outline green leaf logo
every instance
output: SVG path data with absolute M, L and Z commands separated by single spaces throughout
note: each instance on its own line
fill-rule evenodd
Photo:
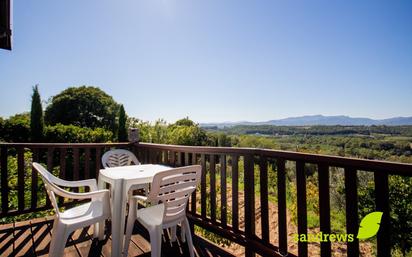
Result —
M 357 237 L 359 239 L 367 239 L 376 235 L 380 227 L 381 217 L 382 219 L 383 212 L 372 212 L 365 216 L 361 221 Z

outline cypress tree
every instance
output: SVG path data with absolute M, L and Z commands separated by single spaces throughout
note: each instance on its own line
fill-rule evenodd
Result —
M 123 105 L 120 105 L 119 116 L 118 136 L 118 141 L 120 142 L 124 142 L 128 140 L 128 135 L 126 127 L 126 114 Z
M 43 111 L 41 103 L 41 100 L 38 88 L 38 84 L 33 87 L 32 101 L 31 106 L 30 121 L 30 125 L 31 141 L 34 142 L 41 142 L 43 138 L 44 128 L 44 124 Z

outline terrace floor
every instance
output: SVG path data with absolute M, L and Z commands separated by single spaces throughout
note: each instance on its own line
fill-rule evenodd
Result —
M 2 257 L 9 256 L 48 256 L 48 252 L 51 238 L 51 229 L 53 225 L 53 220 L 51 216 L 47 218 L 41 218 L 1 225 L 0 226 L 0 254 Z M 111 239 L 109 238 L 100 242 L 96 239 L 92 239 L 93 228 L 90 227 L 82 229 L 76 230 L 67 241 L 64 256 L 74 257 L 97 256 L 111 257 Z M 150 257 L 150 243 L 148 234 L 143 227 L 136 225 L 129 248 L 129 256 L 139 256 Z M 196 236 L 193 239 L 195 250 L 195 256 L 234 257 L 220 248 L 200 237 Z M 178 239 L 175 243 L 170 242 L 168 234 L 164 232 L 162 247 L 162 256 L 189 256 L 187 245 L 182 243 Z

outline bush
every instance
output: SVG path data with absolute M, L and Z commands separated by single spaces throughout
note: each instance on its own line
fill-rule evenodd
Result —
M 393 175 L 389 176 L 389 177 L 389 197 L 390 207 L 391 239 L 392 249 L 402 252 L 402 256 L 406 256 L 412 249 L 412 239 L 409 232 L 412 231 L 412 178 Z M 375 210 L 375 193 L 374 184 L 371 180 L 367 185 L 368 186 L 359 189 L 359 206 L 360 215 L 359 220 L 367 214 Z
M 29 142 L 30 134 L 30 121 L 28 112 L 21 114 L 17 114 L 13 116 L 6 120 L 2 120 L 0 127 L 0 140 L 7 142 Z
M 46 126 L 45 137 L 48 142 L 57 143 L 100 143 L 107 142 L 111 141 L 113 137 L 113 133 L 102 128 L 98 128 L 94 129 L 78 127 L 79 126 L 58 124 L 54 126 Z
M 197 124 L 187 118 L 182 119 L 173 124 L 168 124 L 163 120 L 158 120 L 153 124 L 131 117 L 129 117 L 127 121 L 127 128 L 133 127 L 139 129 L 140 140 L 141 142 L 160 143 L 166 144 L 185 145 L 199 146 L 204 145 L 214 145 L 214 142 L 211 142 L 207 135 L 205 130 L 203 129 Z

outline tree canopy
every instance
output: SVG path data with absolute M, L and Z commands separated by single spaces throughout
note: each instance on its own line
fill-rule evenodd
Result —
M 0 125 L 0 141 L 11 142 L 29 142 L 30 132 L 30 113 L 23 113 L 17 114 L 12 116 L 7 119 L 3 120 Z
M 44 130 L 43 109 L 42 110 L 41 100 L 38 88 L 38 85 L 37 85 L 33 87 L 33 89 L 30 118 L 30 130 L 31 138 L 32 142 L 41 142 L 43 138 Z
M 197 126 L 194 121 L 190 120 L 189 117 L 185 117 L 185 118 L 180 119 L 175 122 L 175 125 L 178 126 L 185 126 L 189 127 L 193 126 Z
M 68 88 L 52 98 L 50 103 L 46 109 L 45 114 L 45 120 L 48 125 L 54 125 L 60 123 L 66 125 L 73 125 L 90 128 L 104 128 L 115 132 L 116 126 L 116 118 L 119 108 L 119 104 L 115 102 L 112 97 L 97 87 L 82 86 L 80 87 L 72 87 Z
M 119 115 L 118 130 L 117 136 L 119 142 L 126 142 L 128 139 L 128 134 L 126 126 L 126 119 L 127 121 L 126 113 L 124 109 L 123 105 L 120 105 Z

